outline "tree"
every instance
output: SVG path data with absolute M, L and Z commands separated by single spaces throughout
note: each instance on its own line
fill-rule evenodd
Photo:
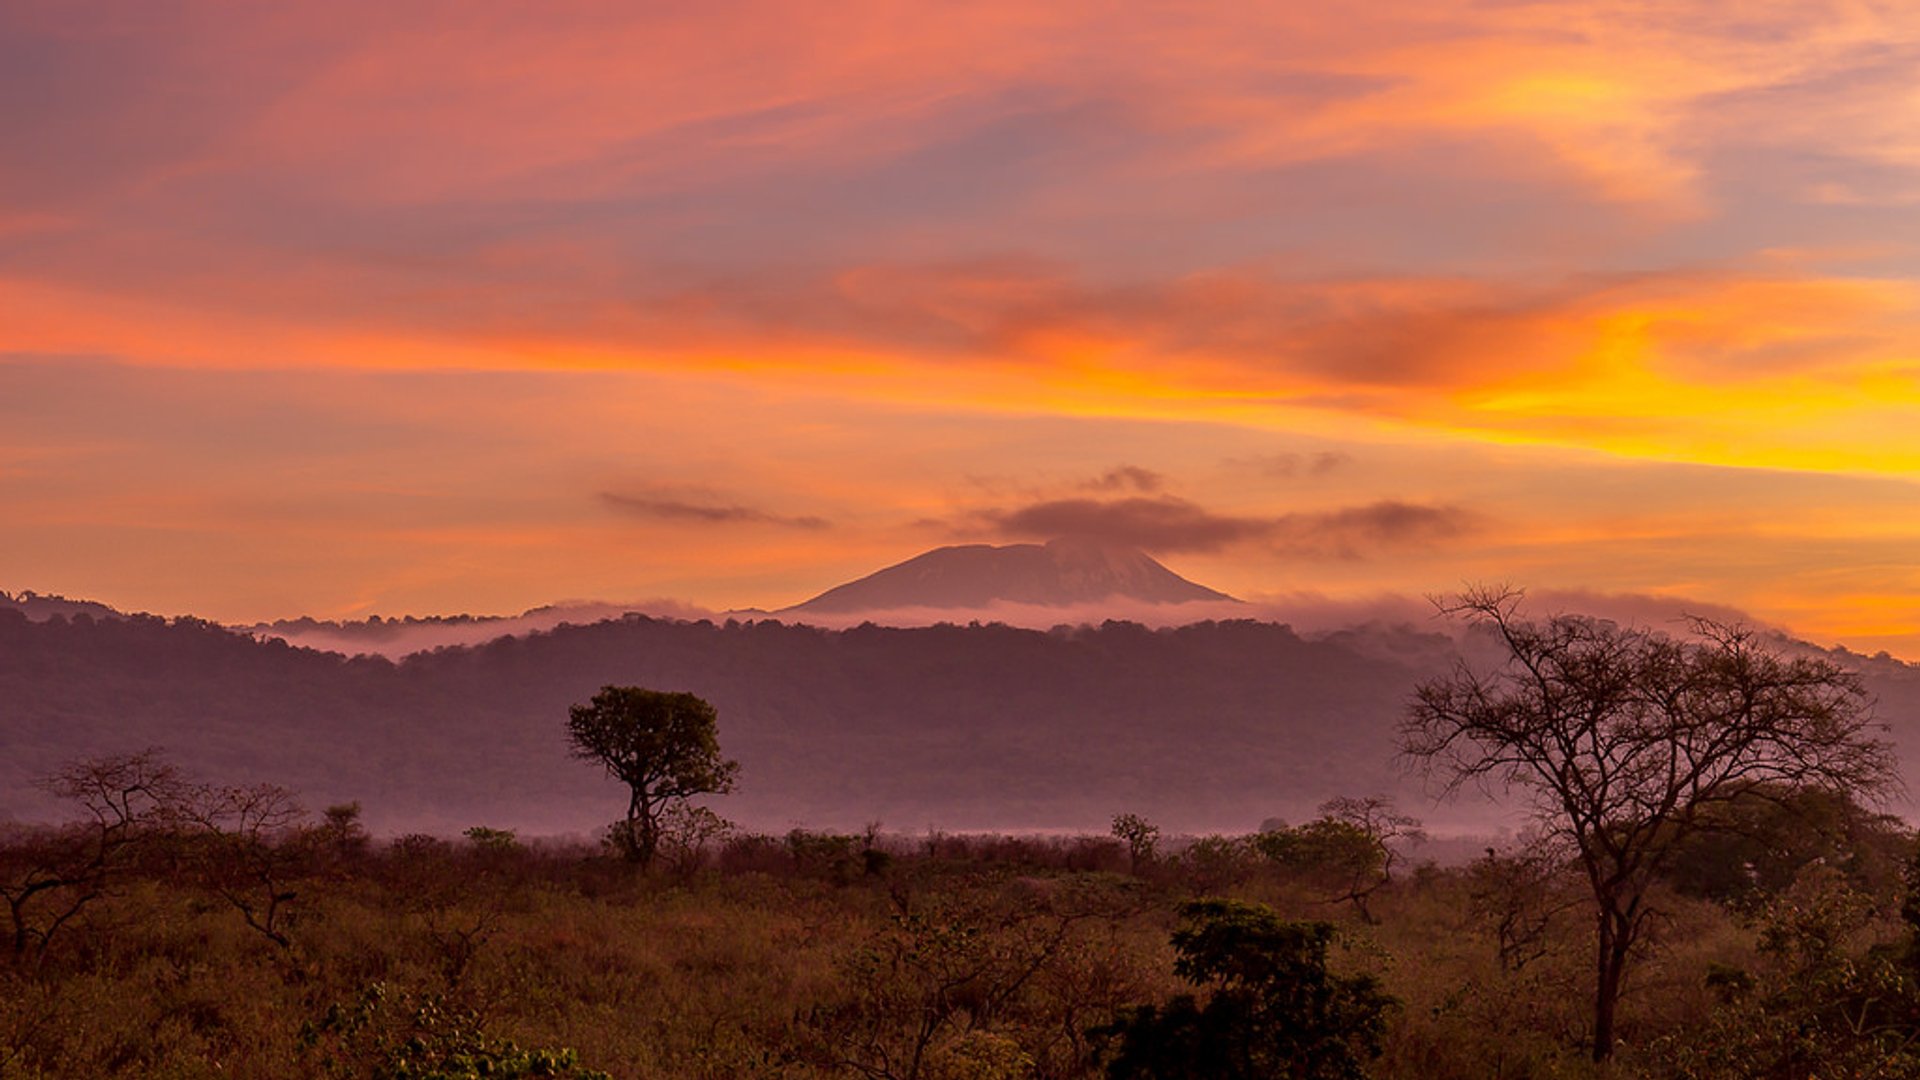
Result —
M 1357 1080 L 1365 1076 L 1364 1061 L 1380 1053 L 1385 1011 L 1393 1004 L 1370 975 L 1342 976 L 1328 972 L 1327 955 L 1334 928 L 1325 922 L 1289 922 L 1265 906 L 1226 900 L 1208 900 L 1185 904 L 1181 912 L 1186 924 L 1173 935 L 1176 974 L 1197 987 L 1213 987 L 1204 1006 L 1191 995 L 1180 995 L 1160 1007 L 1145 1005 L 1126 1010 L 1114 1024 L 1096 1033 L 1119 1040 L 1106 1072 L 1110 1080 L 1262 1080 L 1273 1076 L 1310 1080 Z
M 711 704 L 692 694 L 655 691 L 636 687 L 605 686 L 588 704 L 571 706 L 568 726 L 574 757 L 602 764 L 608 775 L 628 785 L 631 794 L 626 816 L 614 825 L 612 839 L 630 860 L 649 867 L 659 846 L 661 814 L 692 796 L 730 791 L 739 765 L 721 757 L 717 740 L 717 716 Z
M 1870 705 L 1857 678 L 1824 657 L 1787 657 L 1765 647 L 1751 629 L 1696 618 L 1686 639 L 1579 616 L 1559 615 L 1538 623 L 1521 617 L 1516 589 L 1475 589 L 1439 607 L 1490 635 L 1504 653 L 1504 663 L 1483 672 L 1463 661 L 1452 674 L 1419 685 L 1402 728 L 1402 748 L 1414 765 L 1444 779 L 1450 790 L 1473 781 L 1527 792 L 1544 834 L 1567 844 L 1585 879 L 1596 910 L 1593 1058 L 1610 1058 L 1623 977 L 1650 918 L 1647 889 L 1690 835 L 1707 825 L 1718 806 L 1785 787 L 1814 787 L 1871 798 L 1898 786 L 1889 746 L 1874 737 Z
M 1397 842 L 1425 840 L 1418 820 L 1395 811 L 1392 800 L 1383 795 L 1363 798 L 1337 797 L 1320 805 L 1320 818 L 1293 829 L 1276 822 L 1253 839 L 1254 848 L 1276 865 L 1313 880 L 1328 892 L 1327 902 L 1350 902 L 1365 923 L 1376 922 L 1368 904 L 1373 895 L 1392 881 Z
M 97 758 L 71 764 L 40 782 L 53 795 L 79 804 L 86 814 L 81 821 L 59 828 L 22 828 L 0 842 L 0 897 L 8 911 L 12 960 L 38 970 L 59 932 L 117 886 L 152 840 L 176 827 L 191 787 L 155 748 L 138 753 Z
M 180 824 L 191 831 L 187 848 L 202 884 L 230 904 L 251 927 L 284 949 L 293 944 L 287 933 L 297 892 L 292 885 L 312 861 L 297 827 L 306 814 L 291 792 L 276 785 L 262 784 L 250 786 L 193 786 L 178 813 Z
M 1130 812 L 1115 815 L 1112 821 L 1111 834 L 1127 844 L 1129 856 L 1129 872 L 1137 875 L 1145 866 L 1153 861 L 1160 836 L 1160 828 L 1139 815 Z

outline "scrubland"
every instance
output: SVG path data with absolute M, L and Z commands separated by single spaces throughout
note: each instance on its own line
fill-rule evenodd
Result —
M 1354 1043 L 1367 1076 L 1412 1078 L 1912 1076 L 1920 1007 L 1908 942 L 1918 917 L 1902 879 L 1913 844 L 1898 824 L 1831 805 L 1824 828 L 1767 819 L 1739 836 L 1703 841 L 1652 894 L 1659 915 L 1628 980 L 1614 1062 L 1589 1062 L 1593 927 L 1582 884 L 1560 861 L 1516 846 L 1461 865 L 1433 866 L 1401 838 L 1391 868 L 1372 857 L 1362 837 L 1319 822 L 1255 836 L 1179 840 L 886 834 L 694 835 L 645 872 L 593 845 L 524 844 L 504 830 L 474 829 L 465 838 L 368 839 L 350 809 L 214 845 L 178 829 L 123 833 L 92 876 L 29 891 L 61 857 L 98 851 L 99 831 L 11 828 L 0 856 L 15 948 L 0 968 L 0 1078 L 564 1075 L 632 1078 L 873 1077 L 919 1080 L 1102 1077 L 1118 1049 L 1111 1027 L 1134 1007 L 1219 989 L 1179 978 L 1171 939 L 1194 898 L 1230 898 L 1334 929 L 1326 966 L 1337 976 L 1368 976 L 1391 1001 L 1376 1039 Z

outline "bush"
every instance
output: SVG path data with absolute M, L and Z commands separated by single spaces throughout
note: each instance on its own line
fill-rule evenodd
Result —
M 1212 987 L 1204 1006 L 1192 995 L 1179 995 L 1162 1006 L 1145 1005 L 1129 1010 L 1101 1033 L 1118 1043 L 1106 1071 L 1111 1080 L 1254 1080 L 1282 1076 L 1313 1080 L 1354 1080 L 1365 1076 L 1364 1062 L 1379 1055 L 1386 1010 L 1393 1004 L 1370 976 L 1341 977 L 1327 971 L 1327 953 L 1334 929 L 1325 922 L 1289 922 L 1265 906 L 1220 899 L 1186 904 L 1181 913 L 1187 924 L 1173 935 L 1176 974 L 1197 987 Z

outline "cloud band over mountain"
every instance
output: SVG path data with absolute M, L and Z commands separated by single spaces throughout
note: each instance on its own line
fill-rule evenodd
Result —
M 1422 505 L 1393 499 L 1327 511 L 1299 512 L 1273 517 L 1241 516 L 1213 512 L 1191 501 L 1171 495 L 1104 500 L 1081 498 L 1050 500 L 1011 509 L 978 511 L 971 518 L 974 528 L 1004 539 L 1044 539 L 1059 536 L 1088 536 L 1160 553 L 1214 552 L 1242 543 L 1258 543 L 1302 557 L 1356 558 L 1372 550 L 1439 543 L 1471 533 L 1481 526 L 1479 516 L 1459 507 Z

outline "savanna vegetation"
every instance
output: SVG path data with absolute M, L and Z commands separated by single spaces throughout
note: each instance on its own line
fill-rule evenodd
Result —
M 1901 825 L 1826 794 L 1781 789 L 1727 802 L 1715 811 L 1739 831 L 1695 834 L 1680 872 L 1652 880 L 1615 1018 L 1613 1063 L 1592 1064 L 1593 903 L 1578 865 L 1526 840 L 1438 868 L 1404 845 L 1390 873 L 1382 844 L 1343 805 L 1314 820 L 1246 836 L 1147 837 L 1130 821 L 1126 838 L 731 832 L 710 813 L 682 807 L 663 815 L 657 861 L 645 872 L 616 849 L 523 844 L 510 830 L 477 826 L 460 838 L 368 839 L 351 805 L 298 816 L 276 790 L 207 791 L 143 755 L 82 765 L 53 781 L 76 799 L 81 821 L 61 830 L 11 829 L 0 862 L 9 922 L 0 980 L 0 1077 L 481 1076 L 990 1078 L 1143 1077 L 1908 1076 L 1920 1067 L 1920 963 L 1912 838 Z
M 1122 807 L 1109 835 L 1075 837 L 739 831 L 697 800 L 735 783 L 715 712 L 695 696 L 607 686 L 553 735 L 629 787 L 626 810 L 598 844 L 527 842 L 510 829 L 478 822 L 458 837 L 369 837 L 355 803 L 307 813 L 284 788 L 202 784 L 153 751 L 80 761 L 42 780 L 72 823 L 0 826 L 0 1077 L 850 1077 L 870 1080 L 1635 1077 L 1679 1079 L 1920 1076 L 1920 855 L 1908 826 L 1869 807 L 1894 779 L 1856 680 L 1828 661 L 1773 655 L 1743 632 L 1703 624 L 1687 642 L 1583 620 L 1523 621 L 1502 593 L 1478 594 L 1461 607 L 1508 643 L 1505 662 L 1424 682 L 1401 724 L 1408 759 L 1458 782 L 1503 783 L 1532 801 L 1538 830 L 1442 866 L 1426 858 L 1418 820 L 1383 796 L 1339 797 L 1299 823 L 1271 820 L 1249 835 L 1176 836 Z

